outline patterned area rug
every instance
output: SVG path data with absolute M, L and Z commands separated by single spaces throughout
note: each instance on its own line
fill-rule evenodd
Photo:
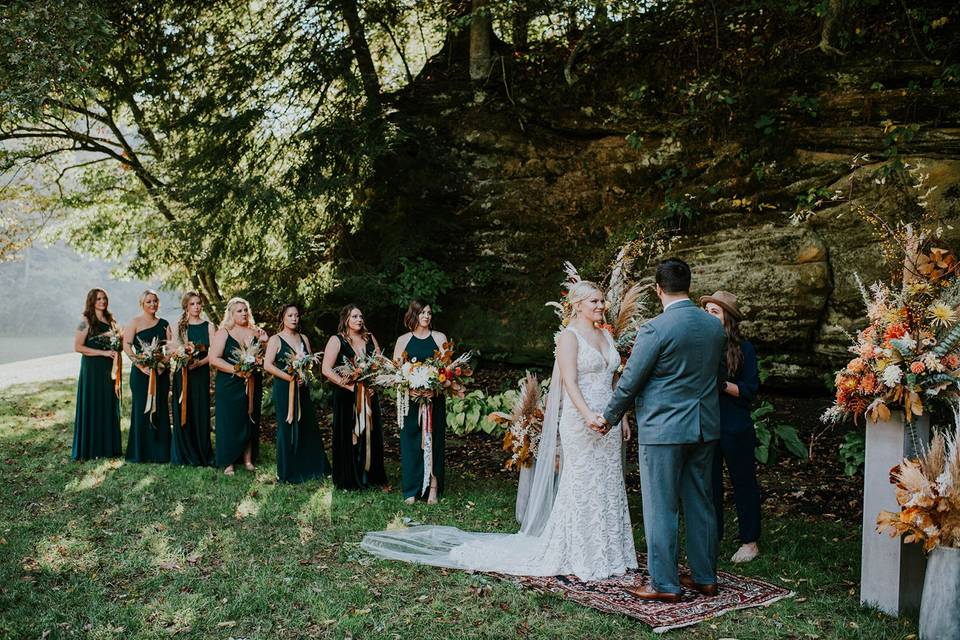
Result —
M 683 599 L 677 603 L 669 603 L 639 600 L 623 589 L 647 583 L 646 554 L 638 554 L 639 569 L 626 575 L 593 582 L 584 582 L 573 576 L 536 577 L 495 574 L 498 578 L 515 582 L 522 586 L 542 592 L 558 593 L 571 601 L 608 613 L 629 616 L 650 625 L 656 633 L 696 624 L 704 620 L 735 610 L 768 605 L 781 599 L 793 596 L 793 592 L 756 578 L 735 575 L 718 571 L 719 593 L 710 598 L 684 588 Z M 681 574 L 687 571 L 681 568 Z

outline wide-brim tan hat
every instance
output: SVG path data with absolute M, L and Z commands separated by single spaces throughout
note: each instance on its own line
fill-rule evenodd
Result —
M 737 295 L 723 290 L 718 290 L 712 295 L 707 295 L 699 297 L 699 305 L 704 306 L 708 303 L 712 303 L 716 304 L 732 315 L 736 320 L 742 320 L 743 316 L 737 304 Z

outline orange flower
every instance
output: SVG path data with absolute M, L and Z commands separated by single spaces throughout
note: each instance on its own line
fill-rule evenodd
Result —
M 889 341 L 894 339 L 898 339 L 902 337 L 906 334 L 906 327 L 900 324 L 893 324 L 888 327 L 884 335 L 885 341 Z
M 910 369 L 912 373 L 917 374 L 923 373 L 925 369 L 925 366 L 922 361 L 915 361 L 910 365 Z
M 861 358 L 855 358 L 849 362 L 846 368 L 852 373 L 858 374 L 862 372 L 865 367 L 865 361 Z
M 859 388 L 860 392 L 866 395 L 872 394 L 876 389 L 876 376 L 872 373 L 868 373 L 861 378 Z
M 952 369 L 956 369 L 960 364 L 960 358 L 955 354 L 951 354 L 945 357 L 943 363 L 949 368 Z

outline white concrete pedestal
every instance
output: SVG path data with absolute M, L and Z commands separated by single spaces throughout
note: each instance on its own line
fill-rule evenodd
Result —
M 881 510 L 896 512 L 900 510 L 895 494 L 895 488 L 889 481 L 889 471 L 907 456 L 913 455 L 913 446 L 904 424 L 903 413 L 895 413 L 890 420 L 866 424 L 866 450 L 864 476 L 864 497 L 861 568 L 861 604 L 873 606 L 890 615 L 897 616 L 907 611 L 920 609 L 926 561 L 921 544 L 904 544 L 900 537 L 891 538 L 889 534 L 876 532 L 876 519 Z M 916 440 L 921 448 L 929 444 L 929 419 L 925 416 L 914 419 Z

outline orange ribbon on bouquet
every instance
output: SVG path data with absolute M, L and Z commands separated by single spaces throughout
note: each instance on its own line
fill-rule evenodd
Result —
M 115 352 L 114 363 L 112 369 L 111 376 L 114 381 L 114 389 L 115 395 L 119 400 L 122 395 L 122 358 L 120 352 Z
M 372 457 L 371 451 L 373 418 L 372 409 L 366 386 L 363 382 L 359 381 L 355 383 L 355 415 L 354 434 L 359 437 L 361 434 L 365 434 L 365 453 L 364 470 L 369 471 L 371 467 Z
M 252 422 L 253 419 L 255 386 L 255 381 L 253 375 L 246 375 L 246 393 L 248 400 L 248 416 Z
M 187 397 L 188 375 L 188 367 L 182 367 L 182 385 L 181 395 L 179 400 L 180 408 L 180 423 L 181 427 L 185 427 L 187 422 Z

